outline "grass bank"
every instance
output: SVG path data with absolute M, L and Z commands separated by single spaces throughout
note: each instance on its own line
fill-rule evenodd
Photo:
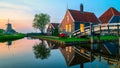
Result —
M 104 41 L 107 40 L 105 41 L 116 40 L 120 38 L 117 36 L 101 36 L 100 39 L 102 41 Z M 99 40 L 99 38 L 95 36 L 94 40 L 95 38 L 95 40 Z
M 62 43 L 67 43 L 72 42 L 70 43 L 75 42 L 90 42 L 90 37 L 82 38 L 74 38 L 76 37 L 68 38 L 62 38 L 51 36 L 33 36 L 40 39 L 51 40 L 49 41 L 54 41 Z M 100 41 L 105 41 L 118 40 L 118 37 L 116 36 L 101 36 L 100 39 Z M 98 41 L 99 39 L 96 35 L 94 38 L 94 41 Z
M 76 37 L 68 38 L 61 38 L 53 36 L 32 36 L 32 37 L 46 40 L 58 43 L 62 44 L 69 43 L 85 43 L 90 42 L 90 37 L 82 38 L 74 38 Z M 102 36 L 100 37 L 100 41 L 106 41 L 117 40 L 119 38 L 116 36 Z M 94 40 L 95 42 L 99 40 L 99 39 L 96 35 L 94 38 Z
M 0 42 L 2 42 L 14 40 L 20 39 L 25 37 L 25 35 L 23 34 L 1 34 L 0 37 Z

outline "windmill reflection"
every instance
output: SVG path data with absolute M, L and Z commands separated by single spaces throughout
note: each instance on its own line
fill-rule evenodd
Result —
M 12 45 L 12 41 L 8 41 L 7 44 L 9 46 L 11 46 Z
M 10 52 L 10 46 L 12 45 L 12 41 L 7 41 L 7 44 L 5 44 L 9 47 L 8 48 Z
M 42 39 L 42 43 L 36 44 L 33 46 L 34 53 L 36 58 L 39 59 L 43 59 L 41 60 L 46 59 L 50 56 L 50 48 L 47 47 L 43 40 Z

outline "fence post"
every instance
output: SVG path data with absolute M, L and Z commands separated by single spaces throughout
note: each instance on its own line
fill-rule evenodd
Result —
M 93 25 L 94 24 L 90 23 L 90 31 L 91 43 L 95 42 L 94 41 L 93 29 Z
M 108 26 L 107 24 L 108 30 L 108 34 L 110 34 L 109 24 Z
M 101 23 L 99 27 L 100 29 L 100 36 L 101 34 Z
M 119 24 L 117 24 L 117 34 L 119 37 Z

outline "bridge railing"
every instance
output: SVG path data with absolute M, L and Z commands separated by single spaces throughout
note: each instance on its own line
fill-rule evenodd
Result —
M 109 32 L 110 31 L 114 31 L 112 30 L 119 31 L 120 31 L 120 27 L 119 29 L 120 23 L 110 23 L 108 24 L 100 24 L 94 25 L 92 26 L 93 30 L 93 32 L 107 31 Z M 80 32 L 80 29 L 77 30 L 72 32 L 73 36 L 80 35 L 85 34 L 83 33 L 89 34 L 90 32 L 90 26 L 88 26 L 84 28 L 84 32 Z
M 80 29 L 77 30 L 72 32 L 73 36 L 78 34 L 82 33 Z M 85 33 L 87 29 L 88 31 L 90 28 L 90 26 L 88 26 L 84 28 Z

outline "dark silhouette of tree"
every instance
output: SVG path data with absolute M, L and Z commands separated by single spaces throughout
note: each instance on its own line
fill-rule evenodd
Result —
M 36 43 L 33 47 L 34 53 L 36 58 L 39 59 L 39 58 L 43 60 L 43 59 L 47 59 L 50 55 L 50 49 L 48 48 L 46 48 L 45 44 L 41 43 L 37 44 Z

